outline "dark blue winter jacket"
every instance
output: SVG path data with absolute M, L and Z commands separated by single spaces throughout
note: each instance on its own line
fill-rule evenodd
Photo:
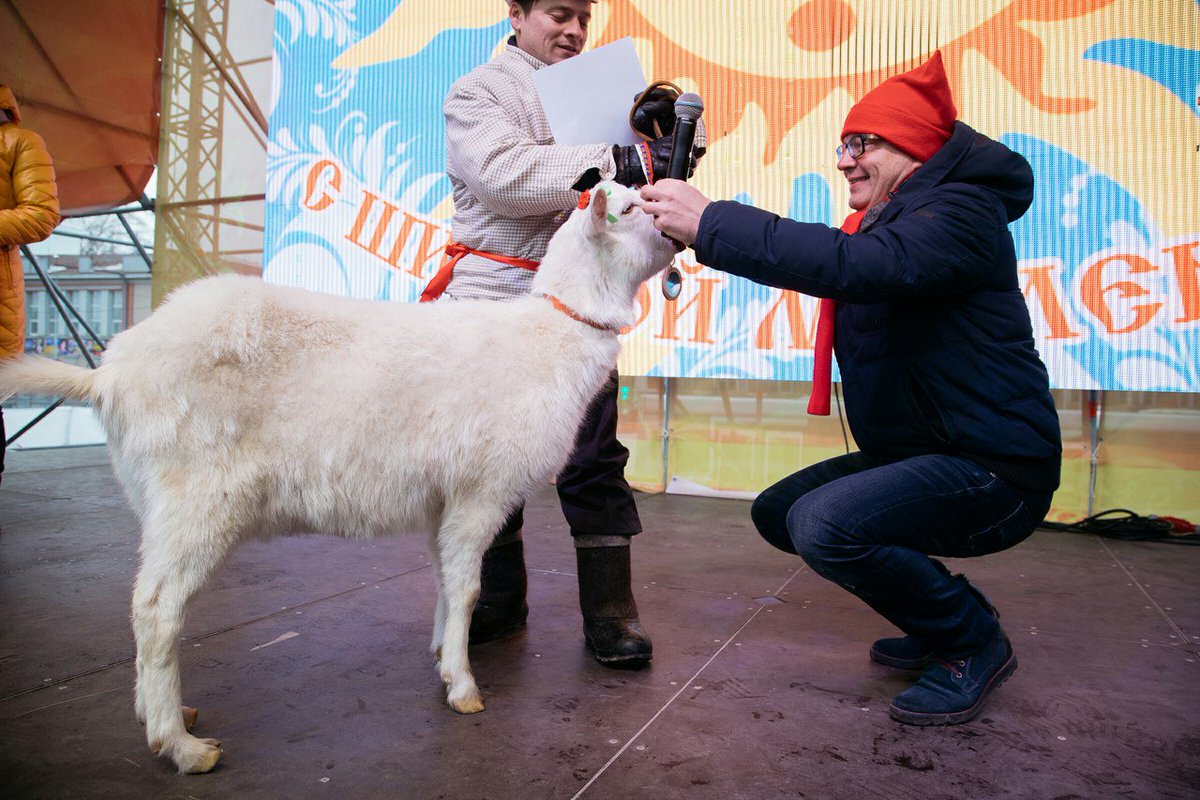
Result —
M 899 458 L 935 452 L 968 457 L 1020 488 L 1041 493 L 1058 487 L 1061 462 L 1061 435 L 1045 368 L 1036 350 L 1028 309 L 1019 286 L 1013 240 L 1006 226 L 1027 211 L 1033 196 L 1033 174 L 1024 157 L 958 122 L 949 141 L 905 181 L 870 229 L 850 236 L 826 225 L 795 222 L 756 208 L 729 201 L 714 202 L 704 211 L 694 247 L 700 263 L 764 284 L 839 300 L 834 347 L 844 387 L 848 420 L 858 446 L 867 454 Z

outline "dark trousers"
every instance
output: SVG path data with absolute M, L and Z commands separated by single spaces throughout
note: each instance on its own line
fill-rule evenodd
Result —
M 557 479 L 557 489 L 561 506 L 572 535 L 617 535 L 632 536 L 642 530 L 632 491 L 623 474 L 630 453 L 618 440 L 616 435 L 617 423 L 618 374 L 613 369 L 608 380 L 589 406 L 577 435 L 574 451 Z M 498 535 L 511 534 L 523 525 L 523 506 L 511 513 Z
M 3 413 L 3 409 L 0 407 L 0 474 L 2 474 L 4 470 L 4 461 L 6 449 L 6 433 L 4 425 Z
M 906 634 L 926 640 L 933 651 L 951 659 L 976 651 L 998 632 L 998 624 L 962 582 L 953 579 L 944 566 L 929 556 L 972 557 L 1001 551 L 1026 539 L 1049 511 L 1051 493 L 1023 493 L 969 459 L 942 455 L 928 455 L 890 461 L 855 452 L 822 462 L 787 477 L 762 493 L 752 505 L 752 518 L 761 535 L 776 548 L 801 556 L 813 571 L 852 592 Z

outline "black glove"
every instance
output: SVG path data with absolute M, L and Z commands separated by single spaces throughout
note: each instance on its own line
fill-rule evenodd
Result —
M 676 120 L 674 105 L 680 94 L 679 88 L 668 82 L 657 82 L 648 87 L 645 91 L 636 96 L 629 118 L 630 127 L 644 139 L 650 141 L 672 134 Z
M 648 143 L 633 145 L 614 145 L 613 154 L 616 170 L 614 181 L 627 186 L 639 186 L 650 183 L 666 176 L 673 146 L 673 136 L 667 135 Z M 688 177 L 693 176 L 696 164 L 694 151 L 689 161 Z M 646 163 L 649 159 L 649 171 Z

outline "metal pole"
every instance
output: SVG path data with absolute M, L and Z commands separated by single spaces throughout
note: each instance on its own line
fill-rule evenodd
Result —
M 135 248 L 139 245 L 133 241 L 126 241 L 70 231 L 55 229 L 54 235 L 94 242 L 118 245 L 118 246 Z M 125 222 L 124 217 L 119 217 L 120 221 Z
M 47 416 L 64 402 L 61 398 L 40 413 L 18 431 L 5 441 L 6 448 L 15 442 L 25 433 Z
M 1103 390 L 1088 390 L 1088 406 L 1090 453 L 1089 484 L 1087 510 L 1087 516 L 1092 516 L 1094 512 L 1095 498 L 1095 491 L 1098 473 L 1098 466 L 1099 448 L 1102 441 L 1100 434 L 1100 429 L 1103 410 Z
M 154 210 L 143 205 L 135 207 L 127 207 L 98 211 L 79 213 L 70 213 L 62 215 L 63 221 L 82 219 L 101 216 L 120 215 L 135 213 L 140 213 Z
M 124 216 L 118 216 L 119 220 L 130 237 L 139 254 L 143 260 L 148 270 L 152 272 L 152 259 L 148 254 L 146 248 L 142 243 L 131 226 L 127 221 Z
M 671 377 L 664 377 L 663 406 L 663 416 L 661 436 L 662 482 L 664 493 L 667 489 L 669 478 L 669 457 L 670 423 L 670 394 L 672 382 Z

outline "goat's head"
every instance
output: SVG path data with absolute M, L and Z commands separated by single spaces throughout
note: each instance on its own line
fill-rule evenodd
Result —
M 574 211 L 571 218 L 551 241 L 535 284 L 590 301 L 589 305 L 615 303 L 628 305 L 641 284 L 671 264 L 677 252 L 676 244 L 653 227 L 653 219 L 643 212 L 640 194 L 635 190 L 610 182 L 603 182 L 591 190 L 588 203 Z

